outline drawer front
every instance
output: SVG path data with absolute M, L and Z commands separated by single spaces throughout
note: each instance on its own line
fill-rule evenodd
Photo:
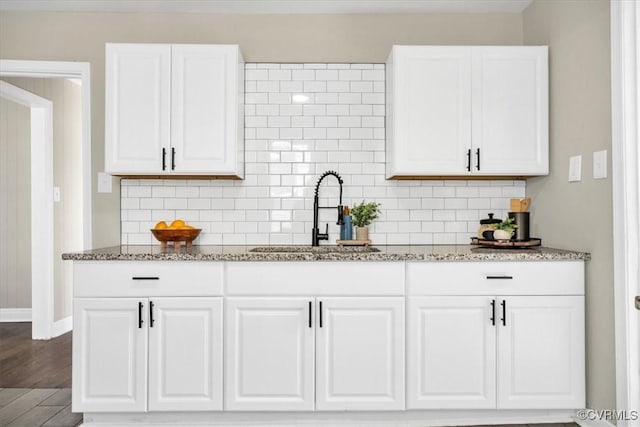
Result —
M 100 261 L 96 262 L 74 262 L 74 297 L 142 297 L 165 296 L 220 296 L 223 292 L 223 263 L 191 261 Z
M 239 295 L 264 296 L 273 295 L 292 296 L 296 295 L 317 296 L 333 295 L 380 296 L 404 296 L 404 262 L 230 262 L 226 264 L 227 295 Z
M 409 295 L 584 295 L 584 263 L 580 261 L 546 261 L 542 262 L 407 262 L 407 291 Z

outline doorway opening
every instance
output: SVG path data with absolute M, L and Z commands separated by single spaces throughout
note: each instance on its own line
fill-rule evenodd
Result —
M 63 292 L 53 286 L 59 277 L 70 276 L 71 272 L 70 266 L 59 261 L 59 247 L 56 254 L 56 227 L 64 229 L 55 218 L 56 209 L 60 210 L 58 191 L 54 192 L 53 117 L 51 103 L 47 100 L 21 88 L 0 81 L 0 96 L 28 107 L 31 112 L 31 199 L 31 282 L 32 304 L 31 314 L 33 339 L 49 339 L 71 330 L 72 322 L 70 307 L 71 294 L 69 285 Z M 63 81 L 67 84 L 79 84 L 81 119 L 77 148 L 73 153 L 56 153 L 56 157 L 69 156 L 65 167 L 71 174 L 66 179 L 74 184 L 79 196 L 75 202 L 79 218 L 75 233 L 75 244 L 71 250 L 83 250 L 91 247 L 91 163 L 90 118 L 90 80 L 88 63 L 0 60 L 0 78 L 24 78 Z M 65 296 L 65 301 L 55 300 L 56 294 Z M 57 215 L 62 219 L 67 215 Z M 66 197 L 63 191 L 61 197 Z

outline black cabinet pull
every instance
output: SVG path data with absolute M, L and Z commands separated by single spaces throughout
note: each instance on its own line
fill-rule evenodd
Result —
M 143 303 L 139 301 L 138 306 L 138 327 L 141 328 L 144 322 L 142 318 L 143 307 Z
M 312 328 L 312 303 L 310 300 L 308 303 L 308 327 L 311 328 Z
M 471 149 L 468 149 L 467 152 L 467 165 L 466 167 L 467 171 L 471 171 Z
M 323 304 L 321 300 L 319 303 L 319 327 L 322 328 L 323 326 L 323 317 L 322 306 Z
M 165 171 L 166 169 L 166 148 L 163 147 L 162 150 L 162 170 Z
M 149 315 L 150 315 L 149 319 L 149 323 L 150 327 L 153 327 L 154 324 L 153 311 L 154 304 L 151 300 L 150 302 Z
M 490 304 L 492 309 L 492 314 L 490 319 L 492 323 L 493 326 L 495 326 L 495 300 L 496 299 L 492 300 Z
M 479 147 L 476 151 L 476 154 L 477 160 L 476 168 L 479 172 L 480 168 L 480 149 Z
M 505 276 L 507 275 L 501 276 L 496 276 L 490 275 L 485 277 L 488 280 L 509 280 L 513 279 L 513 276 Z
M 172 147 L 171 162 L 171 169 L 174 170 L 175 170 L 175 156 L 176 152 L 174 147 Z
M 506 326 L 506 300 L 502 300 L 501 302 L 502 312 L 502 317 L 501 319 L 503 326 Z
M 136 276 L 132 277 L 132 280 L 159 280 L 159 277 L 157 276 Z

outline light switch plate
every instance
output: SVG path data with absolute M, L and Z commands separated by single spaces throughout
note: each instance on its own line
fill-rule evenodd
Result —
M 576 182 L 581 181 L 581 166 L 582 156 L 580 155 L 570 157 L 569 169 L 569 173 L 568 182 Z
M 111 193 L 112 191 L 112 176 L 109 174 L 103 172 L 99 172 L 98 175 L 98 193 Z
M 54 187 L 53 190 L 53 201 L 56 202 L 60 202 L 61 200 L 61 192 L 60 187 Z
M 603 179 L 607 178 L 607 150 L 593 152 L 593 179 Z

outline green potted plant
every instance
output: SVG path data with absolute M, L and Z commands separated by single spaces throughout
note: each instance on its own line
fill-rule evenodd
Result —
M 493 234 L 495 240 L 510 240 L 515 230 L 518 226 L 514 222 L 514 218 L 508 217 L 500 223 L 496 224 L 496 228 Z
M 355 227 L 356 235 L 356 240 L 369 240 L 368 231 L 368 227 L 373 221 L 379 217 L 380 213 L 379 209 L 380 203 L 372 202 L 365 203 L 364 200 L 359 204 L 355 204 L 351 210 L 352 220 Z

